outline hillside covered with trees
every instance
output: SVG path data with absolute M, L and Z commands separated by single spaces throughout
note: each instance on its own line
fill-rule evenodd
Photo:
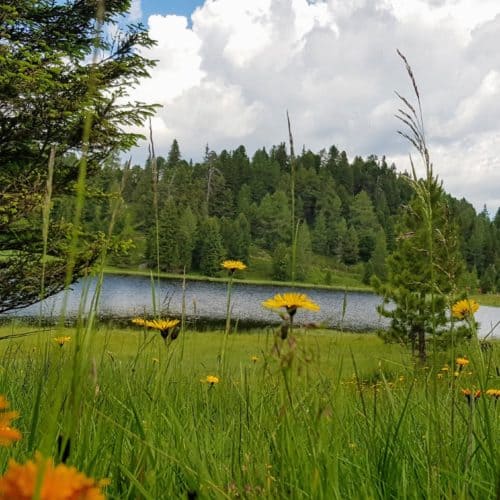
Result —
M 117 221 L 116 231 L 122 240 L 132 240 L 128 255 L 112 258 L 110 263 L 122 267 L 145 267 L 156 270 L 158 261 L 161 270 L 167 272 L 193 272 L 209 276 L 218 275 L 223 257 L 239 259 L 258 267 L 264 262 L 262 278 L 288 281 L 291 277 L 291 157 L 284 142 L 270 149 L 258 149 L 251 158 L 243 145 L 232 151 L 213 152 L 207 147 L 202 163 L 188 162 L 183 158 L 179 144 L 174 139 L 167 158 L 159 157 L 143 165 L 123 166 L 117 159 L 107 162 L 93 179 L 85 209 L 85 220 L 89 230 L 107 231 L 110 215 L 109 197 L 122 196 L 124 202 Z M 367 285 L 374 274 L 383 281 L 386 275 L 385 259 L 395 246 L 402 207 L 408 204 L 413 194 L 408 175 L 399 173 L 394 166 L 375 156 L 348 158 L 345 152 L 333 146 L 317 153 L 305 149 L 294 159 L 295 181 L 295 218 L 297 226 L 296 280 L 331 285 L 334 272 L 353 272 Z M 486 208 L 478 214 L 469 202 L 446 195 L 446 205 L 460 235 L 460 250 L 467 270 L 463 285 L 473 291 L 491 292 L 500 289 L 500 208 L 491 221 Z M 156 239 L 158 219 L 158 247 Z M 155 208 L 155 191 L 158 200 Z

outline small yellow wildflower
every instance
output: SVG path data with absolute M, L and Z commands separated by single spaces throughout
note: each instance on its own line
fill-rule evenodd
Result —
M 253 363 L 257 363 L 259 360 L 259 358 L 258 357 L 254 355 L 255 356 L 251 356 L 251 360 Z
M 9 446 L 12 442 L 17 441 L 21 439 L 21 433 L 17 429 L 11 428 L 11 421 L 15 419 L 19 416 L 18 412 L 12 411 L 6 411 L 9 407 L 9 403 L 2 394 L 0 396 L 0 446 Z
M 202 379 L 201 378 L 201 382 L 204 383 L 208 384 L 212 386 L 219 383 L 220 380 L 219 379 L 217 376 L 209 375 Z
M 179 324 L 181 320 L 175 319 L 163 319 L 147 320 L 140 318 L 133 318 L 131 322 L 139 326 L 142 326 L 160 331 L 161 336 L 166 339 L 172 330 L 172 339 L 178 338 L 176 333 L 174 336 L 174 330 Z
M 465 319 L 469 317 L 474 315 L 474 314 L 479 308 L 479 304 L 475 300 L 471 299 L 465 299 L 457 302 L 452 306 L 452 315 L 456 318 L 460 320 Z
M 277 294 L 272 298 L 268 299 L 261 304 L 267 308 L 274 309 L 285 308 L 288 313 L 291 317 L 295 314 L 298 308 L 302 308 L 314 311 L 319 311 L 320 307 L 309 298 L 306 294 L 298 293 L 286 293 L 282 294 Z
M 224 260 L 221 265 L 224 269 L 228 270 L 231 274 L 238 270 L 243 270 L 247 269 L 247 266 L 242 262 L 238 260 Z
M 461 369 L 465 366 L 467 366 L 470 362 L 467 358 L 463 357 L 458 357 L 455 362 L 457 366 Z
M 61 347 L 63 347 L 63 345 L 71 340 L 71 337 L 69 336 L 57 336 L 59 337 L 54 337 L 53 340 Z
M 500 397 L 500 389 L 489 389 L 484 393 L 489 396 L 496 398 L 494 399 L 499 399 Z
M 86 476 L 75 468 L 61 464 L 54 466 L 52 459 L 45 459 L 40 453 L 36 453 L 35 460 L 29 460 L 24 464 L 19 464 L 13 460 L 9 461 L 8 469 L 0 481 L 0 499 L 15 499 L 22 500 L 36 497 L 42 500 L 77 500 L 104 500 L 104 496 L 100 489 L 106 482 L 98 482 Z

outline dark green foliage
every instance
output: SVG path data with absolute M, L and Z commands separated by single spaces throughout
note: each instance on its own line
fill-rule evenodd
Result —
M 159 266 L 162 271 L 174 271 L 176 272 L 181 270 L 181 255 L 179 245 L 179 237 L 180 227 L 178 210 L 173 200 L 168 200 L 159 214 Z M 150 264 L 154 268 L 155 261 L 153 258 Z M 154 241 L 149 245 L 154 249 Z M 156 238 L 156 234 L 152 234 L 152 238 Z
M 196 260 L 197 268 L 204 274 L 208 276 L 215 276 L 221 269 L 221 264 L 225 257 L 225 252 L 222 238 L 220 232 L 220 228 L 218 220 L 214 217 L 210 217 L 200 221 L 200 228 L 198 234 L 198 241 L 196 247 Z
M 279 243 L 288 243 L 290 239 L 290 228 L 291 215 L 288 203 L 287 195 L 282 191 L 278 191 L 273 194 L 266 194 L 258 208 L 255 224 L 255 235 L 258 241 L 264 248 L 272 250 Z
M 380 228 L 379 223 L 372 204 L 371 200 L 366 191 L 362 190 L 355 196 L 351 210 L 351 221 L 352 225 L 356 230 L 358 240 L 359 256 L 362 261 L 366 262 L 370 259 L 375 247 L 375 243 L 376 235 Z
M 129 9 L 129 0 L 106 1 L 106 10 L 98 15 L 99 1 L 82 1 L 22 0 L 4 2 L 0 6 L 0 181 L 0 249 L 10 256 L 0 261 L 0 311 L 25 306 L 36 301 L 42 292 L 45 296 L 56 292 L 86 271 L 97 258 L 104 246 L 103 235 L 94 231 L 108 216 L 103 205 L 94 207 L 93 219 L 94 233 L 84 234 L 85 229 L 67 224 L 73 214 L 63 220 L 52 219 L 49 226 L 47 251 L 51 258 L 45 262 L 45 271 L 42 285 L 41 271 L 43 256 L 41 210 L 46 186 L 50 149 L 55 146 L 54 174 L 51 184 L 54 205 L 62 207 L 62 196 L 73 193 L 78 176 L 102 174 L 99 169 L 105 159 L 118 151 L 128 150 L 140 136 L 124 131 L 124 125 L 139 125 L 154 112 L 154 107 L 127 101 L 127 89 L 147 75 L 152 63 L 140 55 L 139 47 L 150 47 L 154 43 L 141 25 L 124 27 L 115 41 L 106 39 L 107 28 Z M 70 235 L 82 235 L 78 244 L 72 246 L 68 257 Z M 94 51 L 104 56 L 90 60 Z M 67 262 L 72 273 L 66 277 Z M 85 151 L 85 162 L 81 160 L 81 151 Z
M 383 232 L 379 231 L 376 236 L 375 243 L 375 247 L 371 258 L 369 262 L 371 264 L 372 274 L 376 275 L 383 283 L 387 278 L 387 267 L 386 263 L 387 255 L 387 250 L 385 236 Z
M 187 268 L 200 272 L 200 258 L 192 241 L 199 240 L 200 229 L 193 220 L 206 217 L 207 199 L 210 212 L 217 218 L 227 257 L 248 261 L 250 243 L 274 253 L 280 242 L 287 248 L 290 244 L 289 172 L 282 171 L 276 158 L 261 149 L 249 161 L 244 148 L 218 153 L 208 150 L 204 162 L 192 165 L 181 159 L 179 144 L 171 146 L 171 162 L 158 156 L 159 178 L 158 185 L 160 214 L 168 200 L 173 200 L 179 219 L 178 223 L 179 269 Z M 328 157 L 321 162 L 321 156 L 305 151 L 297 159 L 297 184 L 296 213 L 307 225 L 314 254 L 333 257 L 340 263 L 355 265 L 361 260 L 365 264 L 365 282 L 374 274 L 384 281 L 387 272 L 385 264 L 386 254 L 396 248 L 396 225 L 400 224 L 401 207 L 407 205 L 414 188 L 407 175 L 399 175 L 382 160 L 370 157 L 364 162 L 359 156 L 352 165 L 356 194 L 349 196 L 344 186 L 336 184 L 330 169 L 332 165 Z M 484 213 L 477 215 L 471 205 L 444 195 L 450 220 L 459 225 L 461 252 L 469 257 L 469 270 L 473 269 L 475 262 L 484 262 L 497 257 L 499 245 L 492 245 L 499 237 L 495 226 Z M 147 231 L 154 231 L 152 200 L 152 172 L 148 162 L 143 170 L 136 166 L 130 169 L 124 191 L 129 232 L 138 243 L 136 253 L 148 238 L 153 243 L 155 236 L 146 238 Z M 105 191 L 121 182 L 122 170 L 111 165 L 101 169 L 102 175 L 96 176 L 95 191 Z M 109 209 L 107 201 L 97 206 L 88 206 L 93 228 L 105 227 Z M 146 260 L 152 265 L 156 259 L 154 250 Z M 332 148 L 333 157 L 340 159 L 341 153 Z M 470 238 L 475 228 L 482 238 Z M 188 213 L 190 222 L 180 221 Z M 241 181 L 233 172 L 241 174 Z
M 310 271 L 313 257 L 310 233 L 309 229 L 306 223 L 302 223 L 299 227 L 297 235 L 296 252 L 296 270 L 295 277 L 300 281 L 306 281 Z
M 356 263 L 359 259 L 359 240 L 356 231 L 353 227 L 349 227 L 343 234 L 340 244 L 341 246 L 341 253 L 342 261 L 346 264 L 351 265 Z
M 276 247 L 272 255 L 272 278 L 279 281 L 285 281 L 289 280 L 291 275 L 290 270 L 290 256 L 288 247 L 284 243 L 279 243 Z
M 398 233 L 395 250 L 387 260 L 389 274 L 387 284 L 383 285 L 378 278 L 374 282 L 375 289 L 388 301 L 390 300 L 396 304 L 395 308 L 380 307 L 380 313 L 391 319 L 391 325 L 388 335 L 396 339 L 409 341 L 414 349 L 418 343 L 419 353 L 422 358 L 426 356 L 425 340 L 428 335 L 440 336 L 447 331 L 449 301 L 453 299 L 458 292 L 458 285 L 463 268 L 463 262 L 460 254 L 456 226 L 449 220 L 447 203 L 441 185 L 434 177 L 428 179 L 417 181 L 421 195 L 417 193 L 403 214 Z
M 221 233 L 223 238 L 227 256 L 231 259 L 240 260 L 248 264 L 251 240 L 250 225 L 247 219 L 242 212 L 234 221 L 223 219 L 221 222 Z

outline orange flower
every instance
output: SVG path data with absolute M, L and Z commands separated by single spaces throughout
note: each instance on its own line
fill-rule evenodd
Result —
M 101 484 L 86 476 L 75 468 L 62 464 L 54 466 L 52 459 L 46 459 L 37 451 L 34 461 L 30 460 L 22 465 L 10 459 L 7 471 L 0 480 L 0 500 L 12 499 L 17 500 L 29 500 L 39 493 L 36 497 L 42 500 L 105 500 L 104 496 L 100 489 Z M 40 484 L 39 489 L 36 487 Z
M 462 357 L 458 357 L 456 360 L 456 366 L 457 364 L 460 368 L 469 364 L 471 362 L 466 358 Z
M 9 404 L 3 395 L 0 395 L 0 446 L 9 446 L 12 442 L 17 441 L 21 439 L 21 433 L 16 429 L 10 428 L 11 421 L 15 419 L 19 416 L 18 412 L 12 411 L 3 411 L 9 408 Z
M 481 395 L 481 391 L 477 390 L 473 391 L 469 389 L 462 389 L 462 393 L 466 399 L 469 404 L 473 401 L 477 400 Z

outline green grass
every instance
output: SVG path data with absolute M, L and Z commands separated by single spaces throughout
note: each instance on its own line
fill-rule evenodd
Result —
M 224 336 L 220 330 L 205 333 L 185 332 L 166 345 L 158 334 L 135 329 L 85 328 L 56 328 L 30 334 L 35 329 L 20 323 L 0 326 L 0 337 L 28 333 L 24 336 L 0 340 L 0 391 L 21 414 L 15 424 L 23 433 L 23 439 L 9 448 L 0 448 L 0 467 L 5 467 L 9 456 L 24 462 L 38 449 L 48 456 L 58 457 L 57 438 L 71 439 L 69 463 L 95 478 L 109 477 L 111 481 L 106 493 L 111 498 L 185 498 L 189 494 L 204 498 L 495 498 L 498 494 L 499 455 L 498 451 L 499 407 L 492 398 L 484 396 L 469 406 L 460 388 L 500 388 L 500 346 L 496 342 L 486 352 L 473 345 L 430 359 L 427 367 L 416 366 L 404 346 L 385 344 L 372 334 L 345 334 L 323 330 L 296 331 L 293 340 L 277 340 L 272 329 L 229 335 L 224 365 L 219 360 Z M 456 378 L 453 374 L 454 357 L 467 354 L 472 362 Z M 73 340 L 59 348 L 51 339 L 57 335 L 71 335 Z M 212 386 L 199 381 L 209 375 L 219 376 L 221 382 Z M 446 362 L 452 370 L 439 371 Z
M 482 294 L 472 295 L 471 298 L 475 299 L 478 303 L 482 305 L 489 306 L 500 307 L 500 294 L 496 293 L 498 294 Z

